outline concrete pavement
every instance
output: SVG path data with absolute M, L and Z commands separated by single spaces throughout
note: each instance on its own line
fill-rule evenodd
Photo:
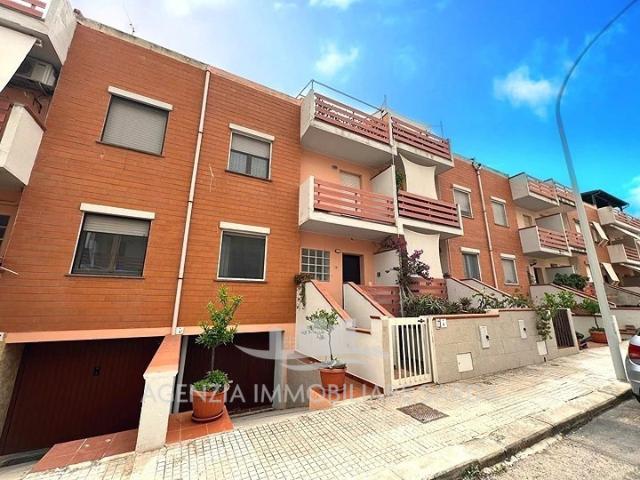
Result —
M 402 392 L 386 398 L 351 401 L 328 410 L 241 426 L 230 432 L 183 442 L 143 456 L 129 455 L 27 476 L 29 480 L 59 479 L 115 479 L 138 478 L 176 479 L 194 478 L 233 479 L 320 479 L 375 478 L 380 479 L 455 478 L 470 467 L 492 464 L 538 441 L 583 421 L 618 402 L 621 397 L 628 394 L 629 385 L 616 382 L 607 348 L 599 348 L 541 365 L 531 366 L 446 385 L 429 385 Z M 447 416 L 423 424 L 397 409 L 421 402 Z

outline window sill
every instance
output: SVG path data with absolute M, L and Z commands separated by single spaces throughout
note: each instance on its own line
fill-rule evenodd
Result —
M 217 278 L 213 281 L 217 282 L 226 283 L 247 283 L 262 284 L 266 284 L 267 282 L 266 280 L 252 279 L 231 279 L 221 278 Z
M 102 141 L 103 140 L 96 140 L 97 144 L 103 145 L 111 147 L 130 151 L 143 154 L 152 156 L 160 158 L 165 158 L 163 153 L 159 154 L 151 152 L 141 150 L 116 144 Z
M 236 175 L 247 178 L 265 182 L 272 182 L 272 178 L 264 178 L 255 176 L 240 172 L 237 172 L 229 169 L 225 169 L 225 172 L 231 174 Z
M 64 277 L 95 278 L 118 279 L 128 279 L 139 280 L 143 280 L 146 278 L 143 276 L 139 276 L 117 275 L 102 275 L 98 274 L 76 273 L 67 273 Z
M 506 229 L 509 229 L 510 227 L 509 225 L 505 225 L 494 223 L 494 226 Z
M 473 215 L 466 215 L 461 213 L 461 217 L 464 218 L 468 219 L 472 219 L 474 218 Z
M 504 285 L 507 287 L 511 287 L 518 286 L 521 284 L 517 283 L 509 283 L 505 282 Z

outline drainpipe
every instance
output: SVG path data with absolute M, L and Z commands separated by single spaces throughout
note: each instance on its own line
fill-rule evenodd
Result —
M 498 288 L 498 284 L 496 272 L 496 268 L 493 253 L 493 247 L 487 213 L 486 205 L 480 171 L 481 173 L 482 166 L 481 164 L 473 160 L 472 165 L 476 172 L 477 179 L 481 201 L 483 216 L 487 239 L 488 246 L 493 279 L 494 288 Z
M 205 73 L 205 80 L 197 138 L 188 200 L 186 218 L 182 244 L 180 261 L 174 306 L 171 332 L 175 335 L 177 330 L 177 326 L 180 308 L 186 258 L 190 229 L 196 182 L 202 142 L 207 100 L 211 73 L 208 68 Z

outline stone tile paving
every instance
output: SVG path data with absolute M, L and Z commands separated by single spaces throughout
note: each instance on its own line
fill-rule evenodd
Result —
M 78 479 L 127 479 L 131 477 L 165 479 L 313 479 L 324 480 L 350 478 L 391 468 L 396 465 L 448 447 L 465 443 L 473 439 L 488 437 L 516 421 L 539 414 L 606 387 L 615 382 L 607 348 L 600 348 L 550 362 L 445 385 L 425 386 L 402 392 L 390 397 L 349 402 L 328 410 L 313 412 L 301 416 L 238 429 L 234 431 L 175 444 L 145 457 L 131 455 L 63 469 L 28 475 L 27 480 Z M 419 401 L 449 416 L 423 424 L 396 409 Z

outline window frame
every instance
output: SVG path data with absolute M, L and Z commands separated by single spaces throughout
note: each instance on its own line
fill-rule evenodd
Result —
M 274 136 L 260 132 L 234 124 L 229 124 L 230 131 L 227 164 L 226 171 L 230 173 L 244 176 L 264 181 L 272 181 L 272 175 L 273 149 Z M 233 134 L 236 134 L 257 140 L 269 144 L 269 157 L 267 161 L 268 166 L 267 171 L 267 177 L 256 176 L 246 172 L 239 172 L 230 168 L 232 151 L 248 156 L 251 160 L 253 157 L 265 160 L 264 158 L 255 156 L 247 153 L 232 149 L 233 139 Z
M 97 142 L 101 144 L 145 154 L 160 157 L 164 157 L 166 143 L 166 139 L 171 115 L 170 114 L 173 110 L 173 105 L 155 99 L 131 92 L 116 87 L 110 86 L 108 88 L 109 98 L 106 112 L 103 118 L 103 122 L 99 138 Z M 104 140 L 104 135 L 112 106 L 113 97 L 117 97 L 123 100 L 153 108 L 166 112 L 166 120 L 164 130 L 162 134 L 162 147 L 159 153 L 136 148 L 107 141 Z
M 517 268 L 517 260 L 515 255 L 507 254 L 501 254 L 500 256 L 503 272 L 504 284 L 510 286 L 516 286 L 520 284 L 519 279 Z M 515 278 L 515 282 L 507 282 L 506 273 L 504 267 L 504 261 L 512 262 L 514 268 Z
M 216 281 L 238 282 L 257 283 L 262 283 L 266 282 L 267 276 L 268 240 L 270 233 L 270 229 L 261 227 L 257 227 L 234 224 L 224 222 L 220 222 L 220 233 L 219 244 L 218 263 L 216 271 Z M 263 277 L 260 279 L 225 277 L 220 275 L 222 255 L 222 250 L 223 238 L 225 233 L 264 239 L 264 252 Z
M 0 237 L 0 262 L 3 257 L 6 249 L 9 243 L 8 241 L 11 234 L 11 232 L 16 211 L 11 212 L 8 210 L 6 211 L 0 208 L 0 216 L 8 218 L 7 223 L 5 227 L 4 233 L 2 237 Z
M 482 281 L 482 272 L 480 258 L 480 252 L 479 250 L 462 247 L 461 252 L 463 263 L 463 271 L 466 278 L 470 279 L 475 277 L 468 276 L 466 271 L 466 265 L 464 259 L 464 255 L 471 255 L 475 257 L 477 262 L 478 272 L 480 278 L 475 280 Z
M 301 273 L 305 273 L 314 276 L 314 280 L 325 282 L 331 282 L 331 251 L 318 248 L 305 247 L 301 247 L 300 254 L 300 269 Z M 326 279 L 323 279 L 315 277 L 316 274 L 309 272 L 305 272 L 304 268 L 304 260 L 303 262 L 304 254 L 304 250 L 311 251 L 319 252 L 323 252 L 323 260 L 326 252 L 327 264 L 328 271 L 326 274 Z M 313 266 L 317 268 L 317 264 Z M 322 267 L 326 266 L 323 263 Z M 317 256 L 313 258 L 318 258 Z
M 494 225 L 509 228 L 510 224 L 507 211 L 506 205 L 506 201 L 502 199 L 495 197 L 491 197 L 492 212 L 494 223 Z M 505 223 L 503 224 L 497 222 L 497 218 L 494 209 L 494 205 L 500 205 L 504 212 Z
M 471 189 L 457 185 L 453 185 L 452 189 L 454 202 L 453 203 L 457 205 L 460 211 L 460 215 L 465 218 L 474 218 L 473 212 L 473 208 L 471 198 Z M 455 198 L 456 192 L 466 195 L 468 199 L 469 203 L 469 213 L 467 214 L 462 210 L 461 205 L 457 203 Z

